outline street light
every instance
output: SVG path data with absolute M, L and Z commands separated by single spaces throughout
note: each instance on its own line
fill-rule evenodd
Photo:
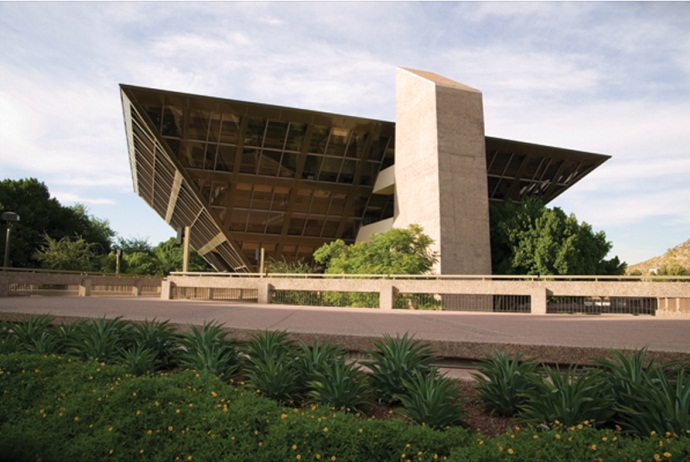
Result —
M 3 212 L 1 216 L 2 220 L 7 221 L 6 241 L 5 246 L 3 267 L 9 267 L 9 250 L 11 231 L 12 223 L 20 221 L 20 218 L 18 214 L 14 212 Z

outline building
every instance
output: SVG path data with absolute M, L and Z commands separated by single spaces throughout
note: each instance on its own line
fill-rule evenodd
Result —
M 481 92 L 433 73 L 401 68 L 397 69 L 396 123 L 385 121 L 121 85 L 122 102 L 134 189 L 172 228 L 190 227 L 191 246 L 219 271 L 253 272 L 257 269 L 256 249 L 264 248 L 267 258 L 309 259 L 317 247 L 339 238 L 349 243 L 367 239 L 372 233 L 417 223 L 434 239 L 440 255 L 439 274 L 490 274 L 489 204 L 507 201 L 519 202 L 532 195 L 548 203 L 608 159 L 608 156 L 489 137 L 485 136 Z

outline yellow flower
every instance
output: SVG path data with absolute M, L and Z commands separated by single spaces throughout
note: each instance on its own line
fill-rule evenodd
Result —
M 321 455 L 320 454 L 316 454 L 315 457 L 318 461 L 319 460 L 321 459 Z
M 296 457 L 297 460 L 301 460 L 301 455 L 299 454 L 297 454 Z
M 556 434 L 555 437 L 557 439 L 561 439 L 561 435 L 560 434 Z
M 281 419 L 285 419 L 289 416 L 288 415 L 284 413 L 282 414 L 281 415 Z
M 150 430 L 147 430 L 147 435 L 152 435 L 152 430 L 148 429 Z
M 136 412 L 136 415 L 140 415 L 141 413 L 140 409 L 139 411 L 138 409 Z
M 509 448 L 508 451 L 508 453 L 512 455 L 513 453 L 514 455 L 514 450 L 511 448 Z
M 133 397 L 136 397 L 137 395 L 136 391 L 135 393 L 134 391 L 132 394 Z
M 363 429 L 361 428 L 359 428 L 359 433 L 362 433 L 363 431 Z
M 665 452 L 663 455 L 665 456 L 663 457 L 669 458 L 673 455 L 669 452 Z
M 177 408 L 175 412 L 179 414 L 181 411 L 179 408 L 178 409 Z
M 597 446 L 596 444 L 592 444 L 591 447 L 592 450 L 595 451 L 597 450 Z
M 214 391 L 211 392 L 211 393 L 213 397 L 217 397 L 217 393 Z
M 190 454 L 187 458 L 188 461 L 191 461 L 193 458 Z
M 323 432 L 328 432 L 328 427 L 324 427 Z
M 336 461 L 337 459 L 335 455 L 334 454 L 331 458 L 332 461 Z
M 77 422 L 81 419 L 78 417 L 74 417 L 74 421 Z
M 168 426 L 168 431 L 173 431 L 173 426 Z
M 539 436 L 535 434 L 533 437 L 533 439 L 539 439 Z
M 292 445 L 292 450 L 296 450 L 297 449 L 297 445 L 295 444 Z
M 658 454 L 654 454 L 654 460 L 657 461 L 657 462 L 662 460 L 661 456 Z
M 656 431 L 651 431 L 650 435 L 653 436 L 657 435 L 656 434 Z

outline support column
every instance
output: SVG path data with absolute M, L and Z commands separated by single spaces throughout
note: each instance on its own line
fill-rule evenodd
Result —
M 413 224 L 422 225 L 425 233 L 434 239 L 436 251 L 441 254 L 436 269 L 440 274 L 491 274 L 488 192 L 482 94 L 477 90 L 430 72 L 399 68 L 397 72 L 395 166 L 395 216 L 393 227 L 400 228 Z
M 161 283 L 161 299 L 164 300 L 170 300 L 172 297 L 172 282 L 166 279 L 164 279 Z
M 78 292 L 78 296 L 82 297 L 86 297 L 91 295 L 91 291 L 92 283 L 91 279 L 85 278 L 86 279 L 82 279 L 82 281 L 80 285 L 79 286 Z
M 534 289 L 530 295 L 531 297 L 531 307 L 530 314 L 535 315 L 547 315 L 547 301 L 550 294 L 548 289 L 542 288 L 537 288 L 539 289 Z
M 379 304 L 380 309 L 385 310 L 392 310 L 394 306 L 395 297 L 397 293 L 397 288 L 389 282 L 383 281 L 379 281 L 382 286 L 379 292 L 380 299 Z

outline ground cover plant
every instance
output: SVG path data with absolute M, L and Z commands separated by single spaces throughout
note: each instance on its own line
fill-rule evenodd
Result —
M 689 382 L 685 364 L 650 365 L 642 352 L 633 358 L 616 354 L 598 371 L 539 369 L 527 358 L 489 357 L 481 370 L 489 380 L 476 383 L 479 389 L 492 383 L 491 368 L 528 371 L 533 388 L 558 399 L 527 399 L 519 404 L 514 418 L 529 423 L 492 438 L 462 424 L 468 418 L 457 390 L 467 395 L 471 388 L 439 376 L 432 366 L 403 376 L 395 405 L 380 405 L 372 381 L 377 372 L 364 373 L 344 356 L 343 351 L 329 344 L 291 342 L 284 332 L 261 332 L 244 346 L 235 344 L 222 326 L 210 323 L 181 335 L 169 330 L 166 323 L 147 323 L 144 336 L 133 324 L 110 324 L 123 343 L 119 352 L 104 358 L 81 353 L 48 340 L 58 352 L 35 352 L 33 338 L 58 337 L 72 328 L 34 320 L 31 327 L 10 323 L 0 324 L 0 460 L 258 460 L 348 460 L 353 461 L 430 460 L 690 460 L 690 434 L 687 426 Z M 250 370 L 265 367 L 251 358 L 277 358 L 288 365 L 296 384 L 290 398 L 269 399 L 270 389 L 285 378 L 279 374 L 264 374 L 265 391 Z M 174 359 L 192 351 L 198 357 L 199 345 L 209 345 L 209 351 L 220 351 L 226 368 L 216 369 L 217 362 L 202 361 L 187 369 L 180 358 L 174 369 L 162 367 L 156 343 Z M 557 403 L 586 415 L 597 408 L 589 393 L 596 390 L 611 400 L 611 418 L 561 416 Z M 424 358 L 432 355 L 429 346 L 405 336 L 385 339 L 376 351 L 382 355 L 387 346 L 405 343 Z M 126 357 L 139 349 L 155 359 L 148 370 L 136 369 Z M 77 335 L 85 326 L 104 333 L 106 320 L 81 325 L 71 333 Z M 622 384 L 632 363 L 643 365 L 630 382 Z M 534 415 L 541 402 L 545 421 L 525 417 Z M 506 381 L 526 374 L 502 374 Z M 163 336 L 170 341 L 144 341 Z M 33 332 L 25 346 L 27 329 Z M 474 399 L 484 396 L 478 389 Z

